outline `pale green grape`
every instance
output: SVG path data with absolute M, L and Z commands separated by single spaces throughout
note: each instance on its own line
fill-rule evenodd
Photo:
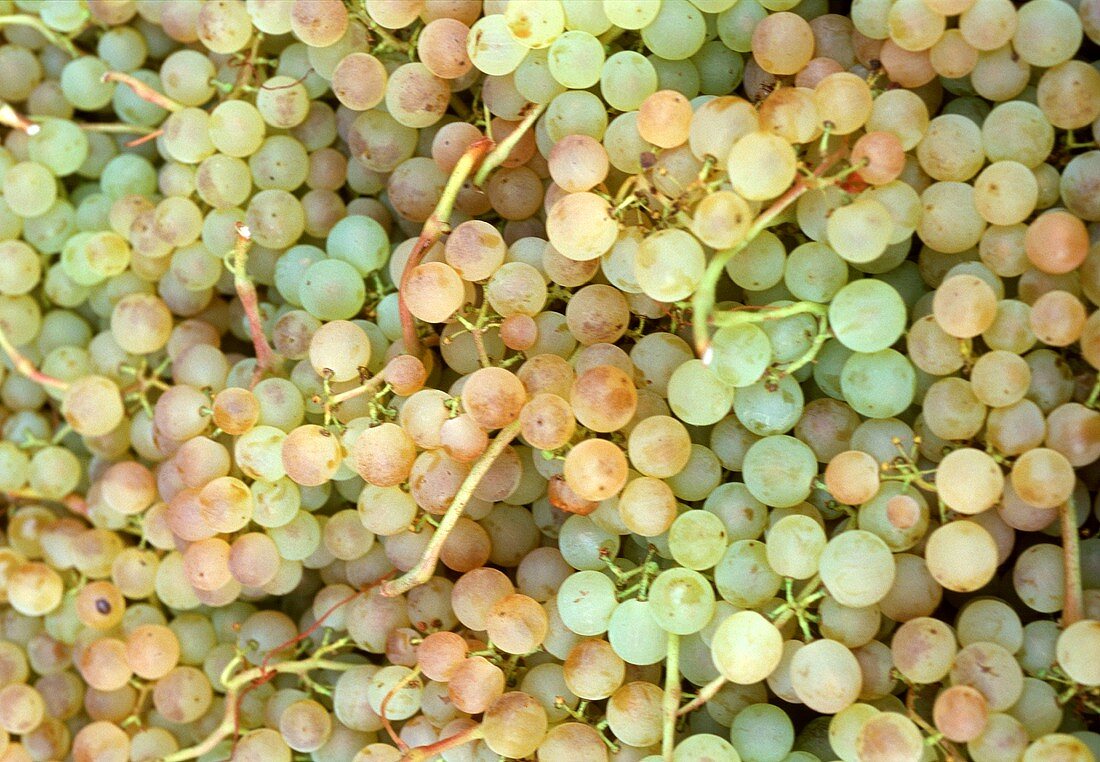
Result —
M 669 379 L 667 393 L 669 405 L 675 415 L 686 423 L 699 426 L 705 426 L 715 423 L 726 415 L 734 401 L 734 388 L 726 383 L 717 373 L 717 369 L 712 365 L 708 367 L 700 360 L 690 360 L 677 368 Z
M 754 611 L 741 611 L 727 617 L 714 632 L 711 642 L 711 654 L 715 665 L 723 676 L 732 682 L 741 685 L 748 685 L 762 681 L 774 672 L 783 656 L 783 637 L 777 628 L 760 614 Z
M 611 23 L 623 29 L 635 30 L 644 28 L 654 21 L 661 9 L 661 0 L 602 0 L 604 12 Z
M 799 299 L 823 303 L 829 302 L 848 281 L 848 267 L 844 260 L 829 246 L 818 242 L 810 242 L 794 248 L 788 255 L 784 268 L 784 282 L 791 294 Z
M 750 323 L 743 323 L 737 325 L 720 328 L 713 336 L 709 354 L 705 359 L 721 380 L 733 387 L 747 387 L 755 384 L 773 360 L 772 346 L 767 334 L 760 326 Z
M 782 585 L 782 577 L 770 568 L 767 559 L 767 550 L 765 544 L 756 540 L 739 540 L 730 545 L 714 569 L 714 580 L 719 593 L 723 599 L 737 606 L 745 608 L 756 608 L 773 598 Z
M 706 499 L 702 508 L 713 513 L 721 519 L 725 527 L 728 541 L 735 541 L 758 538 L 763 532 L 767 519 L 767 509 L 749 493 L 745 485 L 737 482 L 726 482 L 713 489 Z
M 810 494 L 813 480 L 817 473 L 817 459 L 809 446 L 794 437 L 783 435 L 767 436 L 753 444 L 745 455 L 743 467 L 744 483 L 755 498 L 772 507 L 789 507 L 802 502 Z
M 843 365 L 840 382 L 844 396 L 853 409 L 865 416 L 872 418 L 891 418 L 903 412 L 913 401 L 916 390 L 916 373 L 907 357 L 892 349 L 885 349 L 872 353 L 854 352 Z
M 713 615 L 715 605 L 714 592 L 710 582 L 698 572 L 685 568 L 673 568 L 664 571 L 651 583 L 648 596 L 651 613 L 659 626 L 668 632 L 683 635 L 691 634 L 699 631 L 708 623 Z
M 770 288 L 784 279 L 786 250 L 783 244 L 777 236 L 769 231 L 762 231 L 727 262 L 725 269 L 733 282 L 747 290 L 760 291 Z
M 794 727 L 789 717 L 783 709 L 773 704 L 760 703 L 750 705 L 738 712 L 730 729 L 730 739 L 743 762 L 783 762 L 792 749 L 795 739 Z
M 804 399 L 802 389 L 796 380 L 790 375 L 783 375 L 778 381 L 762 380 L 739 390 L 734 400 L 734 410 L 738 418 L 747 429 L 758 436 L 767 436 L 786 433 L 801 419 L 804 407 Z
M 642 55 L 634 51 L 620 51 L 611 55 L 603 64 L 600 76 L 600 91 L 608 105 L 620 111 L 635 111 L 646 98 L 657 90 L 658 81 L 655 67 Z
M 820 556 L 819 567 L 822 583 L 838 603 L 852 608 L 869 606 L 878 602 L 889 592 L 895 578 L 895 563 L 890 549 L 882 539 L 868 531 L 851 530 L 839 534 L 828 542 Z
M 89 156 L 90 144 L 85 132 L 73 122 L 61 119 L 48 119 L 43 122 L 39 131 L 28 140 L 27 146 L 29 158 L 49 169 L 55 176 L 62 177 L 76 172 Z
M 873 198 L 862 197 L 849 204 L 835 209 L 826 224 L 826 235 L 831 246 L 845 261 L 856 263 L 868 263 L 882 255 L 893 236 L 893 217 L 886 206 Z
M 807 579 L 817 573 L 819 561 L 826 546 L 827 540 L 824 529 L 817 521 L 808 516 L 794 514 L 785 516 L 777 521 L 767 532 L 765 549 L 769 567 L 782 576 L 797 579 Z
M 828 318 L 830 327 L 838 341 L 856 352 L 869 353 L 887 349 L 904 333 L 906 322 L 906 306 L 897 291 L 887 283 L 873 279 L 861 279 L 848 284 L 838 291 L 829 306 Z
M 668 534 L 669 547 L 673 557 L 680 565 L 690 569 L 703 570 L 713 567 L 722 559 L 727 547 L 727 538 L 723 521 L 716 514 L 703 510 L 690 510 L 683 513 L 673 522 Z
M 506 4 L 504 15 L 509 30 L 517 42 L 528 48 L 545 48 L 561 35 L 565 26 L 565 14 L 561 4 L 557 2 L 541 2 L 537 0 L 517 0 Z
M 304 308 L 312 315 L 322 320 L 350 319 L 358 313 L 365 300 L 365 286 L 361 275 L 352 265 L 338 259 L 326 259 L 314 263 L 305 270 L 299 288 L 298 296 Z
M 702 13 L 686 0 L 662 0 L 659 11 L 650 23 L 641 28 L 641 36 L 647 47 L 653 54 L 669 60 L 683 60 L 696 53 L 706 40 L 706 22 Z
M 561 584 L 556 597 L 558 614 L 565 626 L 578 635 L 586 636 L 595 636 L 607 631 L 614 612 L 618 604 L 614 584 L 608 576 L 602 572 L 591 570 L 584 570 L 571 575 Z
M 563 86 L 570 89 L 583 89 L 593 86 L 599 81 L 600 71 L 604 63 L 604 48 L 597 38 L 587 32 L 571 30 L 557 37 L 550 46 L 548 58 L 549 69 L 555 80 Z
M 526 47 L 518 41 L 509 28 L 508 21 L 504 14 L 483 16 L 472 26 L 467 41 L 467 53 L 476 68 L 486 74 L 495 75 L 504 75 L 512 72 L 517 68 L 527 51 Z
M 676 745 L 672 755 L 673 762 L 700 762 L 704 760 L 737 760 L 737 753 L 732 745 L 722 737 L 708 733 L 700 733 L 688 737 Z
M 688 298 L 702 280 L 705 267 L 705 256 L 701 245 L 693 236 L 683 230 L 669 229 L 653 233 L 644 239 L 635 257 L 635 276 L 646 295 L 658 301 L 672 302 Z
M 612 612 L 607 628 L 607 637 L 616 654 L 629 664 L 644 666 L 661 662 L 666 656 L 668 633 L 660 627 L 652 613 L 650 602 L 636 599 L 628 599 L 619 604 Z
M 47 212 L 57 198 L 57 183 L 50 169 L 46 166 L 34 161 L 25 161 L 12 165 L 6 173 L 3 184 L 3 199 L 14 214 L 25 218 L 38 216 Z

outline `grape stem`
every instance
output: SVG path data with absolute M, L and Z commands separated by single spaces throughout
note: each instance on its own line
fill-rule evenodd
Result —
M 926 720 L 920 715 L 916 708 L 917 688 L 911 685 L 907 691 L 905 705 L 909 718 L 928 735 L 929 739 L 934 739 L 945 755 L 945 762 L 959 762 L 965 758 L 951 742 L 947 740 Z
M 681 707 L 677 712 L 677 716 L 683 716 L 701 707 L 708 701 L 714 697 L 729 680 L 725 676 L 719 675 L 703 687 L 690 702 Z M 799 592 L 802 605 L 810 598 L 814 596 L 817 589 L 821 584 L 820 575 L 814 575 Z M 779 629 L 792 617 L 797 615 L 800 607 L 783 606 L 778 611 L 778 615 L 773 621 L 774 626 Z
M 184 106 L 131 75 L 116 71 L 107 71 L 101 77 L 102 82 L 116 82 L 127 85 L 141 99 L 170 112 L 176 112 L 182 110 Z
M 380 589 L 384 596 L 395 597 L 428 581 L 434 573 L 442 548 L 464 510 L 474 491 L 482 479 L 505 448 L 520 433 L 520 423 L 518 419 L 500 430 L 496 437 L 472 468 L 440 522 L 418 563 L 410 570 L 397 579 L 384 582 Z
M 482 137 L 469 145 L 454 167 L 441 196 L 431 216 L 427 219 L 403 269 L 398 290 L 398 306 L 406 352 L 420 358 L 422 351 L 422 344 L 416 330 L 416 322 L 409 310 L 404 296 L 409 278 L 412 272 L 420 263 L 425 255 L 444 233 L 449 231 L 449 221 L 459 192 L 470 175 L 476 170 L 475 184 L 480 185 L 497 166 L 504 162 L 513 148 L 542 112 L 545 107 L 541 104 L 533 107 L 513 132 L 498 145 L 488 137 Z
M 0 347 L 7 356 L 16 370 L 20 373 L 41 385 L 63 392 L 67 391 L 70 385 L 68 383 L 45 374 L 36 368 L 34 364 L 11 343 L 6 334 L 3 325 L 0 323 Z
M 526 132 L 531 128 L 545 109 L 545 103 L 536 105 L 528 105 L 526 114 L 515 130 L 495 146 L 478 169 L 473 183 L 480 188 L 494 169 L 505 161 Z
M 418 679 L 420 672 L 419 665 L 413 669 L 392 687 L 383 698 L 379 708 L 379 715 L 386 731 L 398 749 L 403 752 L 407 752 L 409 748 L 405 742 L 395 731 L 390 720 L 387 715 L 388 704 L 398 692 Z
M 1062 540 L 1064 586 L 1065 590 L 1062 618 L 1062 627 L 1066 628 L 1084 618 L 1083 589 L 1080 561 L 1079 539 L 1074 501 L 1072 497 L 1060 507 L 1060 524 Z
M 72 40 L 46 25 L 40 18 L 27 14 L 0 15 L 0 28 L 11 25 L 27 26 L 33 28 L 42 35 L 51 43 L 62 49 L 75 59 L 83 54 L 75 47 Z
M 5 101 L 0 101 L 0 124 L 22 132 L 29 136 L 35 135 L 41 130 L 41 126 L 17 111 L 15 108 Z
M 458 194 L 468 177 L 491 149 L 493 143 L 487 136 L 472 142 L 455 165 L 442 194 L 432 214 L 425 222 L 421 232 L 403 268 L 398 291 L 398 303 L 404 343 L 406 352 L 418 358 L 422 355 L 422 347 L 416 328 L 415 320 L 408 308 L 405 296 L 408 281 L 412 272 L 430 249 L 449 228 L 448 222 Z
M 232 673 L 243 661 L 243 655 L 237 657 L 228 664 L 222 674 L 221 681 L 225 687 L 225 711 L 221 723 L 202 741 L 195 745 L 175 752 L 162 758 L 160 762 L 178 762 L 197 758 L 216 748 L 219 743 L 238 729 L 238 697 L 254 684 L 265 682 L 277 673 L 292 674 L 304 674 L 317 669 L 343 671 L 358 667 L 359 663 L 337 661 L 324 658 L 330 652 L 346 645 L 345 641 L 341 640 L 320 648 L 311 656 L 301 661 L 290 661 L 258 666 L 231 677 Z
M 742 251 L 762 232 L 768 227 L 793 203 L 803 194 L 817 186 L 816 181 L 847 153 L 847 147 L 845 143 L 835 151 L 823 157 L 818 165 L 807 177 L 799 176 L 788 190 L 771 204 L 765 211 L 761 212 L 742 240 L 729 249 L 716 253 L 707 266 L 703 278 L 692 299 L 693 313 L 693 331 L 696 350 L 701 359 L 705 357 L 710 345 L 708 330 L 715 301 L 715 294 L 718 281 L 726 265 L 734 256 Z
M 255 386 L 264 372 L 275 365 L 277 357 L 267 340 L 260 315 L 256 288 L 247 274 L 248 253 L 252 242 L 251 232 L 247 225 L 239 222 L 235 225 L 237 234 L 236 242 L 231 252 L 232 260 L 227 257 L 225 264 L 234 277 L 234 285 L 246 316 L 256 358 L 256 367 L 253 374 L 251 386 Z
M 484 732 L 481 724 L 477 723 L 469 726 L 465 729 L 429 745 L 407 749 L 399 762 L 424 762 L 451 749 L 479 739 L 483 737 Z
M 663 698 L 662 755 L 663 762 L 672 762 L 675 743 L 675 729 L 682 692 L 682 688 L 679 667 L 680 639 L 678 634 L 668 632 L 665 667 L 665 688 Z

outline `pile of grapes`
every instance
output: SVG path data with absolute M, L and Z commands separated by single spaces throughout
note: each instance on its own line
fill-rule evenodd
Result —
M 0 0 L 0 762 L 398 762 L 1096 762 L 1100 746 L 1100 0 Z

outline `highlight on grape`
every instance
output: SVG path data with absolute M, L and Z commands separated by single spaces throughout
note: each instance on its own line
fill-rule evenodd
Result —
M 1100 0 L 0 0 L 0 762 L 1098 762 L 1100 740 Z

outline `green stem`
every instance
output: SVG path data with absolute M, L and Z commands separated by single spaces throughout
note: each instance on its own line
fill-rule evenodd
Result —
M 397 579 L 388 581 L 382 584 L 381 589 L 382 594 L 388 597 L 395 597 L 428 581 L 434 573 L 442 548 L 463 512 L 465 507 L 479 483 L 508 444 L 520 433 L 520 423 L 518 419 L 500 430 L 496 437 L 472 468 L 443 517 L 418 563 L 410 570 Z
M 224 705 L 225 709 L 222 721 L 207 737 L 197 744 L 175 752 L 163 758 L 159 762 L 180 762 L 200 757 L 217 747 L 219 743 L 237 730 L 239 721 L 238 715 L 239 697 L 254 682 L 267 679 L 274 673 L 301 674 L 318 669 L 341 671 L 357 667 L 358 663 L 334 661 L 323 658 L 324 654 L 331 651 L 333 647 L 321 649 L 310 658 L 300 661 L 292 661 L 254 667 L 228 679 L 228 675 L 241 663 L 244 657 L 237 657 L 223 670 L 222 679 L 226 688 Z
M 681 678 L 679 668 L 680 639 L 677 633 L 668 633 L 665 667 L 665 686 L 663 702 L 662 757 L 665 762 L 672 762 L 675 743 L 675 732 L 676 720 L 681 698 Z
M 815 181 L 843 156 L 844 147 L 837 151 L 824 157 L 808 178 L 798 177 L 791 187 L 758 216 L 741 241 L 730 248 L 715 254 L 706 268 L 703 278 L 692 297 L 693 315 L 693 334 L 698 356 L 704 357 L 710 343 L 709 333 L 710 317 L 715 303 L 717 284 L 727 262 L 743 250 L 762 232 L 768 227 L 793 203 L 803 194 L 815 187 Z
M 46 38 L 54 45 L 66 51 L 71 57 L 76 58 L 82 55 L 70 39 L 47 26 L 40 18 L 27 14 L 0 15 L 0 27 L 11 25 L 27 26 L 33 28 Z
M 479 187 L 483 185 L 492 171 L 506 160 L 508 156 L 524 135 L 534 124 L 545 109 L 545 104 L 528 105 L 528 111 L 521 122 L 511 134 L 494 147 L 482 163 L 475 176 L 474 184 Z

